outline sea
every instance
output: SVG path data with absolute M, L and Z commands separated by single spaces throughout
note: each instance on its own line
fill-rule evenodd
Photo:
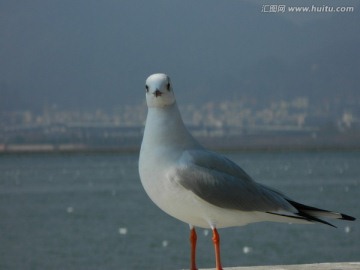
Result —
M 153 204 L 142 188 L 138 173 L 138 153 L 57 153 L 28 154 L 0 154 L 0 270 L 63 269 L 70 270 L 153 269 L 189 269 L 189 226 L 164 213 Z M 222 153 L 237 163 L 257 181 L 281 191 L 299 202 L 360 217 L 360 151 L 237 151 Z M 360 221 L 340 221 L 332 221 L 336 228 L 322 224 L 306 225 L 262 222 L 241 227 L 219 229 L 223 267 L 354 261 L 360 261 Z M 198 229 L 197 263 L 199 268 L 212 268 L 215 264 L 211 230 Z

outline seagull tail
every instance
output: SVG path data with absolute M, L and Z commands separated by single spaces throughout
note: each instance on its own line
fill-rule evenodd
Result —
M 355 219 L 354 217 L 344 214 L 326 210 L 317 208 L 299 203 L 295 202 L 296 201 L 287 200 L 292 206 L 298 210 L 298 213 L 296 213 L 298 216 L 303 218 L 311 222 L 317 222 L 329 225 L 330 226 L 335 227 L 335 226 L 328 222 L 324 220 L 323 219 L 323 218 L 336 219 L 354 221 Z

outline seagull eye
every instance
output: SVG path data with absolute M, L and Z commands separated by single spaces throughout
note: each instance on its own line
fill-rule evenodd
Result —
M 170 83 L 167 83 L 166 87 L 169 92 L 171 90 L 171 86 Z
M 149 92 L 149 87 L 150 86 L 146 85 L 145 84 L 146 92 Z

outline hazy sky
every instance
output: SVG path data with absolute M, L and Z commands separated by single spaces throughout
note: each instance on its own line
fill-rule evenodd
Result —
M 338 81 L 353 81 L 348 88 L 357 84 L 355 75 L 359 68 L 358 55 L 346 55 L 359 44 L 360 25 L 359 20 L 360 9 L 357 4 L 353 13 L 331 15 L 324 13 L 315 14 L 265 13 L 260 11 L 265 3 L 282 4 L 278 1 L 252 1 L 230 0 L 226 1 L 204 0 L 199 1 L 169 0 L 138 1 L 108 0 L 52 0 L 12 1 L 0 0 L 0 109 L 40 108 L 45 104 L 57 104 L 61 107 L 111 108 L 117 105 L 140 103 L 144 98 L 144 82 L 147 76 L 156 72 L 166 72 L 172 77 L 178 99 L 187 102 L 204 97 L 209 100 L 221 98 L 230 99 L 239 94 L 252 91 L 258 95 L 272 91 L 277 84 L 280 91 L 293 91 L 288 87 L 299 82 L 299 76 L 285 75 L 296 82 L 284 84 L 277 74 L 271 75 L 273 64 L 275 72 L 287 72 L 290 68 L 295 75 L 311 66 L 316 68 L 317 64 L 336 52 L 335 60 L 325 64 L 337 68 L 335 62 L 339 60 L 343 76 Z M 317 1 L 286 1 L 287 4 L 313 5 L 336 4 L 340 1 Z M 318 57 L 323 50 L 325 54 L 314 62 L 302 60 L 312 54 Z M 355 1 L 341 1 L 343 6 L 354 6 Z M 326 78 L 332 71 L 324 71 L 320 75 Z

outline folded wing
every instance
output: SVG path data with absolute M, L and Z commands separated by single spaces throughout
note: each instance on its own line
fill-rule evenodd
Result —
M 312 222 L 320 222 L 333 226 L 320 218 L 332 218 L 354 220 L 354 218 L 343 214 L 338 213 L 304 205 L 296 202 L 279 192 L 275 190 L 255 182 L 249 175 L 236 164 L 225 157 L 209 151 L 203 150 L 193 150 L 191 151 L 185 151 L 181 157 L 171 177 L 181 185 L 192 192 L 205 201 L 218 207 L 243 211 L 253 211 L 264 212 L 281 217 L 293 218 L 295 220 L 301 219 Z

